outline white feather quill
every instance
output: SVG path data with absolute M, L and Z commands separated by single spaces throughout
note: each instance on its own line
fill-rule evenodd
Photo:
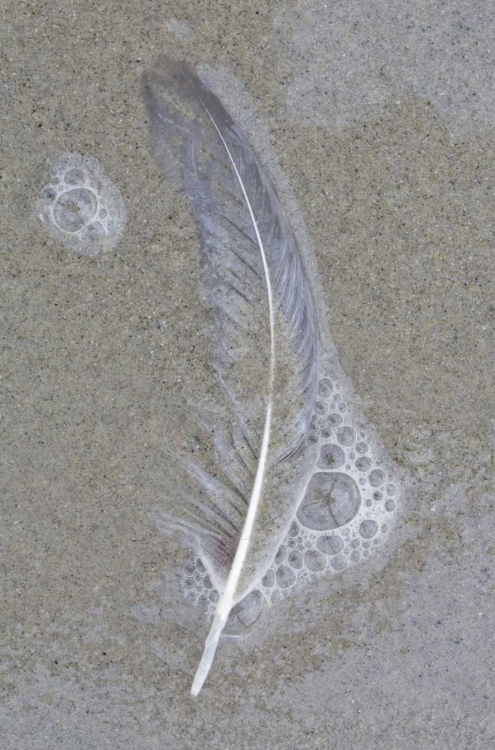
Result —
M 193 495 L 183 493 L 168 517 L 170 526 L 184 532 L 193 544 L 220 596 L 191 692 L 196 697 L 208 675 L 220 637 L 233 606 L 255 588 L 269 567 L 299 507 L 315 468 L 317 449 L 306 438 L 317 395 L 319 364 L 319 330 L 309 281 L 294 237 L 276 195 L 254 153 L 218 98 L 210 91 L 187 65 L 164 59 L 145 78 L 145 96 L 151 124 L 156 159 L 164 174 L 188 197 L 202 237 L 203 282 L 213 322 L 211 349 L 215 375 L 232 403 L 233 425 L 230 440 L 213 424 L 214 441 L 225 483 L 191 464 L 187 465 L 199 491 Z

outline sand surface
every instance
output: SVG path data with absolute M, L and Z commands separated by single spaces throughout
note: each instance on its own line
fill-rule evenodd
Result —
M 0 22 L 0 279 L 1 285 L 0 444 L 0 722 L 1 750 L 190 750 L 490 749 L 494 747 L 495 353 L 495 88 L 494 18 L 486 3 L 455 0 L 434 4 L 373 2 L 167 2 L 124 0 L 2 2 Z M 183 548 L 158 533 L 152 513 L 170 487 L 165 449 L 172 444 L 186 451 L 198 450 L 194 403 L 209 395 L 211 377 L 198 284 L 200 272 L 197 231 L 184 201 L 167 184 L 153 161 L 139 77 L 161 52 L 221 71 L 242 83 L 262 129 L 299 207 L 316 254 L 331 334 L 347 377 L 407 484 L 400 521 L 390 541 L 373 562 L 321 582 L 270 610 L 270 619 L 245 643 L 225 642 L 199 701 L 188 697 L 206 629 L 204 619 L 176 599 L 175 576 L 186 558 Z M 71 151 L 96 158 L 123 195 L 128 221 L 118 246 L 94 258 L 78 255 L 52 237 L 31 210 L 53 160 Z

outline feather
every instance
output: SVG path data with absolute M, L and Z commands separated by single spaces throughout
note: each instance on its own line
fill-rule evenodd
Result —
M 227 395 L 232 408 L 232 428 L 230 436 L 211 423 L 217 460 L 225 482 L 188 462 L 184 463 L 198 491 L 180 493 L 174 507 L 163 522 L 187 535 L 204 564 L 220 596 L 191 692 L 196 697 L 207 677 L 222 632 L 233 607 L 255 588 L 272 562 L 294 518 L 315 468 L 317 449 L 306 439 L 317 395 L 320 348 L 317 316 L 308 277 L 295 239 L 275 191 L 247 141 L 218 98 L 187 65 L 163 58 L 144 78 L 145 99 L 150 119 L 155 157 L 166 178 L 187 196 L 201 235 L 203 282 L 206 302 L 213 322 L 210 340 L 212 363 L 216 379 Z

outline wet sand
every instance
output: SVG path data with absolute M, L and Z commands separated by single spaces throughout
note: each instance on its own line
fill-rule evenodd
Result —
M 479 7 L 457 0 L 443 10 L 392 11 L 388 3 L 251 3 L 232 8 L 227 2 L 120 3 L 4 3 L 1 7 L 2 59 L 0 257 L 2 321 L 1 408 L 1 746 L 7 750 L 210 748 L 261 749 L 492 748 L 495 740 L 493 658 L 495 519 L 494 245 L 495 103 L 492 90 L 494 21 Z M 401 517 L 389 543 L 371 562 L 320 582 L 270 610 L 270 617 L 245 643 L 225 642 L 199 700 L 189 699 L 190 682 L 201 653 L 206 626 L 202 616 L 178 600 L 175 577 L 188 553 L 158 533 L 152 513 L 170 487 L 167 446 L 201 452 L 195 408 L 213 393 L 203 310 L 198 294 L 200 267 L 197 231 L 184 199 L 174 193 L 153 161 L 139 77 L 161 52 L 232 73 L 245 87 L 304 220 L 315 251 L 331 336 L 362 408 L 407 482 Z M 128 221 L 119 245 L 95 258 L 81 257 L 57 242 L 31 211 L 52 160 L 74 151 L 96 158 L 123 195 Z

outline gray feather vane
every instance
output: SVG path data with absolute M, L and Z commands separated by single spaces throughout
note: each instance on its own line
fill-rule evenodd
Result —
M 164 59 L 144 78 L 145 97 L 150 119 L 156 161 L 163 172 L 189 200 L 201 236 L 204 295 L 213 321 L 211 353 L 215 376 L 232 404 L 233 424 L 229 437 L 211 424 L 217 458 L 226 483 L 184 460 L 198 489 L 197 494 L 180 493 L 168 519 L 170 526 L 183 532 L 195 548 L 220 596 L 191 692 L 197 696 L 209 672 L 219 640 L 233 606 L 250 593 L 265 574 L 293 520 L 315 468 L 316 449 L 306 438 L 317 395 L 319 366 L 319 329 L 310 286 L 294 235 L 282 211 L 280 203 L 257 158 L 221 102 L 187 65 Z

